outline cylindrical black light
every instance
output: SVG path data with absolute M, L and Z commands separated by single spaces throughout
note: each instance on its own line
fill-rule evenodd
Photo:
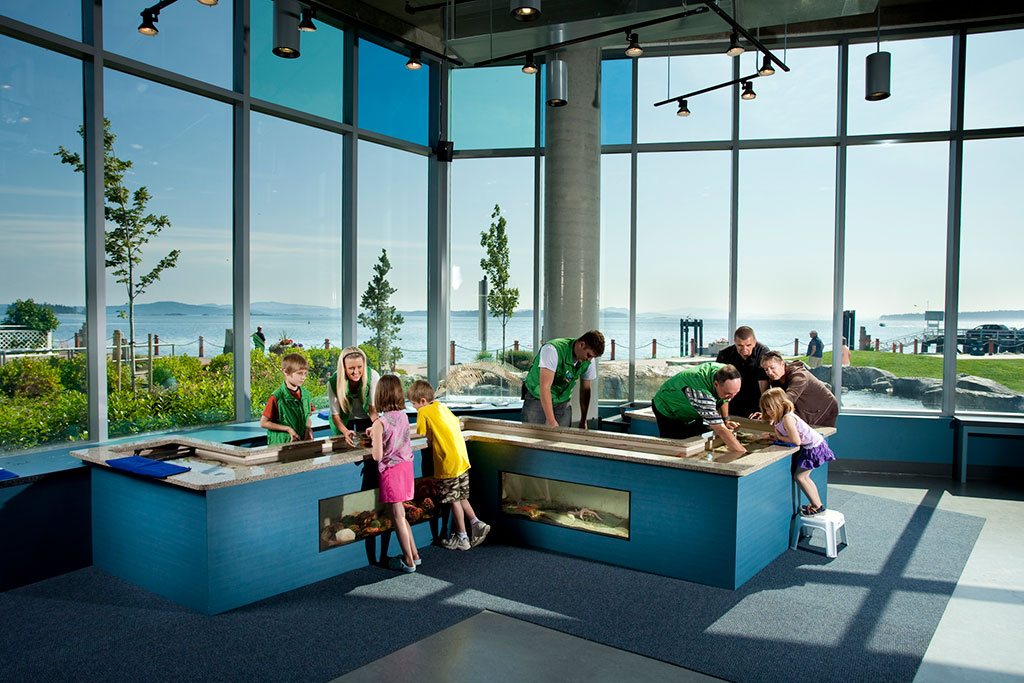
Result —
M 510 13 L 513 18 L 520 21 L 532 21 L 538 18 L 541 13 L 541 0 L 510 0 Z
M 273 29 L 273 53 L 280 57 L 290 59 L 300 57 L 300 34 L 298 27 L 300 16 L 300 7 L 297 0 L 274 0 Z
M 558 56 L 547 61 L 547 105 L 551 107 L 558 107 L 565 106 L 568 102 L 568 86 L 567 63 Z
M 877 101 L 887 99 L 890 95 L 891 55 L 886 51 L 879 51 L 869 54 L 866 59 L 865 99 L 869 101 Z

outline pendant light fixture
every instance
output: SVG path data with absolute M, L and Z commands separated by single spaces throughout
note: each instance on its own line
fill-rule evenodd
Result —
M 568 83 L 567 64 L 558 54 L 555 57 L 547 62 L 547 98 L 546 102 L 549 107 L 561 107 L 567 105 L 568 101 Z
M 739 37 L 737 31 L 733 30 L 731 34 L 729 47 L 726 52 L 726 55 L 732 57 L 736 57 L 744 53 L 745 50 L 739 41 Z
M 421 53 L 419 49 L 413 48 L 411 52 L 410 56 L 406 64 L 406 68 L 413 71 L 421 69 L 423 65 L 421 59 Z
M 876 52 L 868 55 L 866 59 L 865 92 L 865 100 L 870 101 L 879 101 L 888 98 L 890 94 L 891 54 L 887 51 L 880 51 L 880 4 L 877 9 Z
M 139 33 L 146 36 L 156 36 L 159 32 L 155 24 L 158 19 L 158 12 L 147 8 L 141 11 L 142 21 L 137 29 Z
M 679 100 L 679 106 L 677 112 L 677 116 L 682 117 L 686 117 L 690 116 L 690 111 L 687 104 L 687 99 Z
M 314 32 L 318 29 L 313 21 L 316 15 L 314 8 L 304 7 L 301 11 L 301 18 L 298 27 L 299 30 L 303 32 Z
M 274 46 L 272 50 L 273 54 L 286 59 L 293 59 L 300 57 L 300 34 L 298 27 L 300 16 L 300 7 L 297 0 L 274 0 L 273 29 Z
M 643 53 L 643 48 L 639 45 L 638 35 L 635 33 L 627 33 L 628 45 L 627 49 L 625 51 L 625 55 L 632 58 L 640 57 Z
M 757 96 L 755 92 L 751 81 L 744 81 L 741 95 L 741 99 L 746 100 L 754 100 Z
M 510 13 L 513 18 L 519 21 L 532 21 L 540 17 L 541 11 L 541 0 L 511 0 L 510 5 Z
M 525 62 L 522 68 L 522 72 L 529 75 L 535 75 L 539 70 L 537 65 L 532 54 L 528 54 L 525 59 Z

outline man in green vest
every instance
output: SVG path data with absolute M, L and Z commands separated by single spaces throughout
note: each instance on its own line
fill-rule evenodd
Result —
M 576 382 L 580 381 L 581 416 L 578 427 L 585 429 L 591 393 L 591 383 L 597 377 L 595 359 L 603 354 L 605 343 L 603 334 L 597 330 L 590 330 L 577 339 L 569 338 L 553 339 L 544 344 L 534 359 L 531 368 L 524 381 L 522 423 L 569 427 L 573 421 L 570 401 Z
M 310 393 L 302 387 L 308 375 L 308 364 L 304 356 L 298 353 L 289 353 L 282 358 L 282 371 L 285 379 L 280 387 L 271 394 L 261 417 L 260 426 L 267 430 L 268 445 L 285 444 L 294 441 L 313 439 L 310 423 L 310 415 L 312 410 Z
M 654 395 L 652 408 L 657 421 L 660 436 L 666 438 L 687 438 L 711 431 L 723 441 L 731 452 L 742 454 L 748 452 L 731 431 L 737 426 L 735 422 L 727 422 L 721 409 L 728 401 L 739 393 L 742 381 L 739 371 L 732 365 L 709 362 L 684 369 L 665 382 Z

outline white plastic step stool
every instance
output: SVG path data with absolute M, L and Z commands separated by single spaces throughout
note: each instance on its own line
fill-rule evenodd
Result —
M 844 515 L 836 510 L 826 509 L 825 511 L 813 516 L 798 515 L 794 521 L 790 548 L 796 550 L 802 529 L 806 527 L 809 531 L 816 528 L 824 531 L 826 539 L 826 554 L 830 559 L 838 556 L 838 542 L 847 545 L 847 538 Z

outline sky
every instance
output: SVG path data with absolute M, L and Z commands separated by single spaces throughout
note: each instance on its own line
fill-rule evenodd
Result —
M 0 303 L 23 297 L 65 304 L 84 304 L 83 178 L 52 155 L 59 145 L 81 150 L 81 67 L 77 60 L 0 36 L 0 233 Z M 117 136 L 116 154 L 133 162 L 127 185 L 151 191 L 150 211 L 168 216 L 173 225 L 147 245 L 144 269 L 174 247 L 183 251 L 178 265 L 152 286 L 144 299 L 223 304 L 231 301 L 231 107 L 109 69 L 105 76 L 105 110 Z M 851 146 L 848 153 L 845 305 L 867 315 L 942 308 L 949 146 L 946 142 Z M 253 112 L 251 154 L 252 298 L 337 307 L 340 303 L 340 226 L 343 214 L 341 136 Z M 739 317 L 800 315 L 831 315 L 836 151 L 833 147 L 743 150 L 739 163 Z M 638 307 L 643 313 L 727 308 L 730 154 L 716 150 L 681 153 L 645 152 L 638 157 Z M 1024 150 L 1024 138 L 970 141 L 965 145 L 960 305 L 962 310 L 1020 309 L 1024 300 L 1012 274 L 1024 249 L 1022 218 L 1016 209 L 1017 169 L 1012 165 Z M 358 152 L 358 280 L 361 293 L 383 248 L 392 260 L 393 303 L 403 310 L 426 308 L 426 158 L 361 140 Z M 523 308 L 533 307 L 534 161 L 521 158 L 456 160 L 451 167 L 452 308 L 475 308 L 482 250 L 478 241 L 498 203 L 508 223 L 513 278 Z M 863 60 L 875 45 L 850 47 L 850 134 L 943 130 L 949 127 L 951 37 L 882 43 L 893 54 L 892 97 L 879 103 L 863 101 Z M 127 0 L 105 2 L 108 49 L 223 86 L 230 86 L 228 1 L 211 10 L 190 2 L 161 14 L 159 40 L 145 40 L 135 32 Z M 785 52 L 791 72 L 755 82 L 758 99 L 740 103 L 742 137 L 828 136 L 835 132 L 837 47 L 821 47 Z M 730 76 L 728 58 L 713 56 L 640 59 L 638 125 L 640 143 L 727 139 L 731 97 L 725 90 L 692 99 L 689 119 L 650 103 Z M 533 145 L 533 79 L 507 67 L 454 74 L 452 136 L 458 149 Z M 326 117 L 340 117 L 340 89 L 310 87 L 327 73 L 341 74 L 340 33 L 324 30 L 304 38 L 302 59 L 266 59 L 269 22 L 258 9 L 254 14 L 254 94 Z M 426 143 L 426 74 L 402 69 L 405 58 L 373 45 L 362 46 L 360 125 L 399 138 Z M 1018 50 L 1024 31 L 972 35 L 968 42 L 966 125 L 972 127 L 1024 126 L 1024 94 L 1009 85 L 1024 64 Z M 629 306 L 629 156 L 606 154 L 601 163 L 601 307 Z M 604 142 L 628 143 L 630 74 L 627 61 L 604 65 Z M 73 21 L 0 0 L 0 12 L 78 38 Z M 108 302 L 123 302 L 122 287 L 108 279 Z M 184 49 L 198 38 L 202 51 Z

